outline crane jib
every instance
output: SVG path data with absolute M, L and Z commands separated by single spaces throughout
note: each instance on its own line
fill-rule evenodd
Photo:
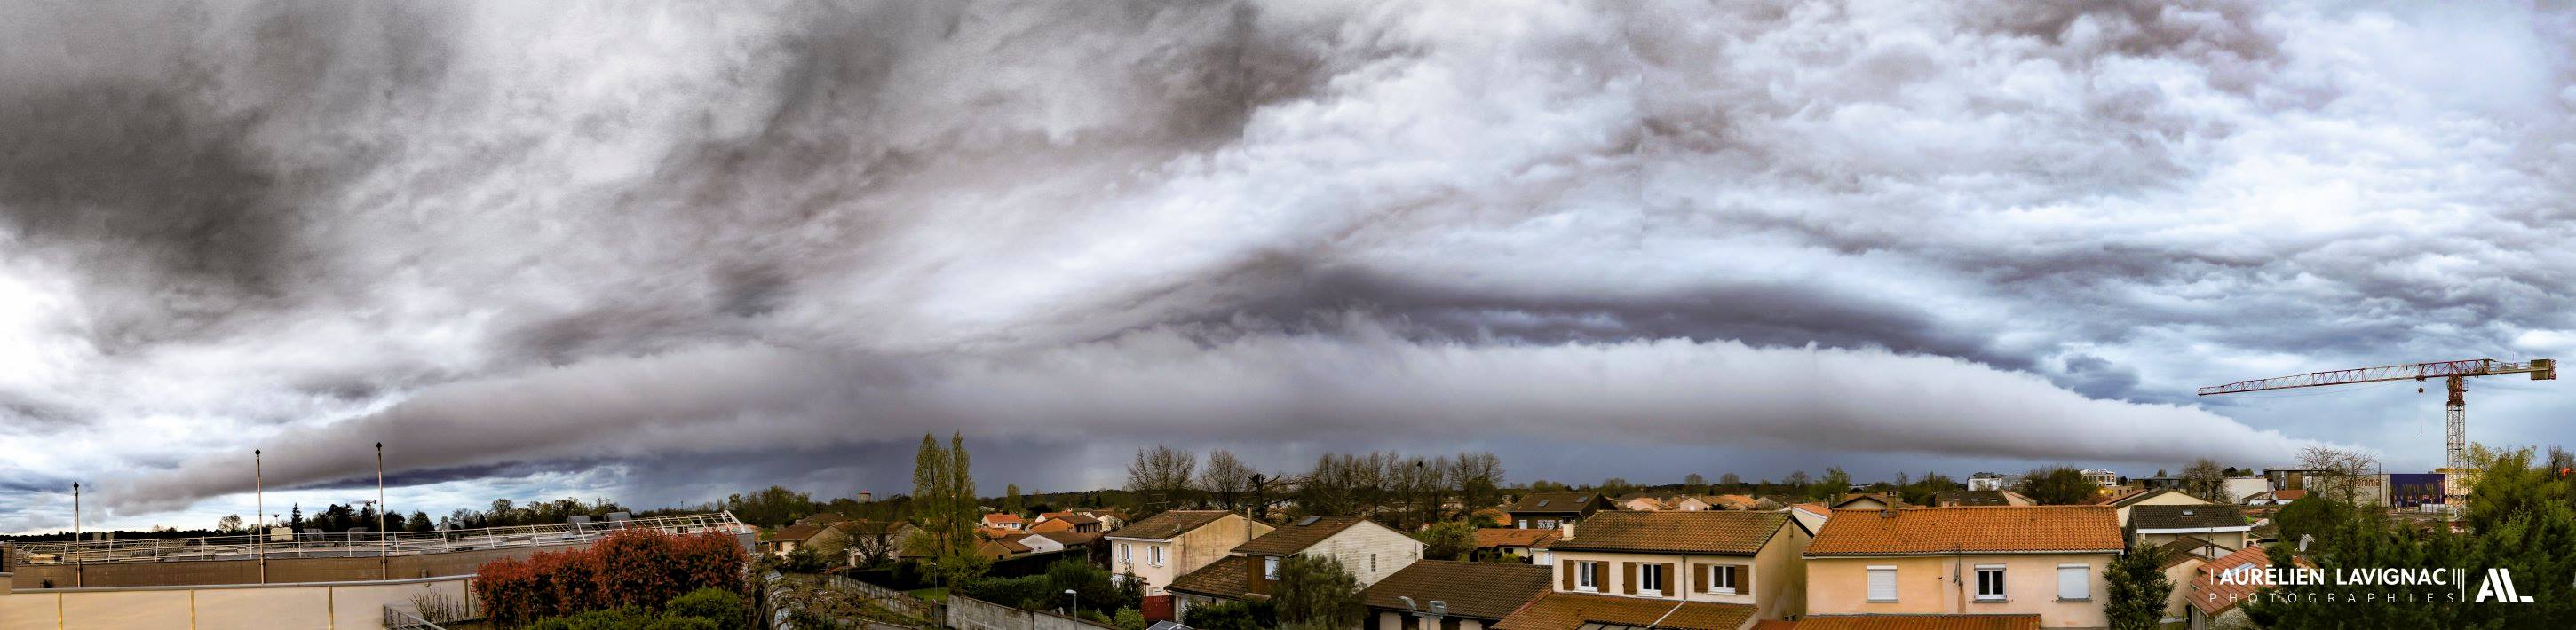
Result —
M 2500 361 L 2492 359 L 2472 359 L 2317 372 L 2298 375 L 2243 381 L 2223 385 L 2199 388 L 2198 395 L 2211 395 L 2371 382 L 2530 373 L 2532 380 L 2551 380 L 2555 378 L 2554 359 L 2537 359 L 2523 363 Z

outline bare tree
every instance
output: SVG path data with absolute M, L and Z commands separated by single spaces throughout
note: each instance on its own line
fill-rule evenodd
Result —
M 2359 495 L 2359 476 L 2374 472 L 2379 465 L 2376 457 L 2360 451 L 2340 449 L 2322 446 L 2309 446 L 2301 451 L 2299 459 L 2304 467 L 2325 470 L 2331 478 L 2322 490 L 2333 493 L 2347 504 L 2357 502 Z M 2310 491 L 2315 492 L 2321 489 L 2310 487 Z M 2310 479 L 2311 485 L 2320 480 Z
M 2223 491 L 2226 477 L 2221 466 L 2210 458 L 2199 458 L 2184 469 L 2180 480 L 2184 491 L 2199 498 L 2216 502 L 2227 502 L 2226 498 L 2219 496 Z
M 1735 473 L 1730 472 L 1721 474 L 1719 480 L 1719 484 L 1729 486 L 1734 486 L 1742 483 L 1741 477 Z
M 1215 498 L 1222 507 L 1230 511 L 1241 509 L 1246 493 L 1253 490 L 1255 471 L 1241 462 L 1233 453 L 1225 449 L 1217 449 L 1209 453 L 1205 466 L 1200 470 L 1197 479 L 1198 489 Z
M 1498 456 L 1489 451 L 1476 452 L 1460 453 L 1450 464 L 1449 480 L 1456 485 L 1459 496 L 1467 509 L 1471 511 L 1500 504 L 1501 489 L 1505 481 L 1504 470 Z
M 1185 492 L 1190 489 L 1197 457 L 1192 453 L 1158 445 L 1148 449 L 1140 449 L 1128 472 L 1127 490 L 1146 495 L 1145 510 L 1148 515 L 1180 505 Z

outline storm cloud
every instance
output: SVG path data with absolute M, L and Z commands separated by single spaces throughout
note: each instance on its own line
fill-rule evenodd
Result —
M 515 3 L 18 3 L 0 13 L 0 324 L 0 448 L 27 455 L 0 473 L 8 488 L 94 478 L 119 518 L 208 511 L 199 503 L 242 492 L 243 452 L 267 448 L 271 484 L 327 490 L 358 476 L 378 440 L 399 446 L 397 479 L 447 495 L 579 475 L 577 489 L 685 498 L 672 474 L 581 475 L 653 458 L 882 452 L 928 431 L 1031 444 L 1333 442 L 1361 433 L 1412 445 L 1472 439 L 1502 452 L 1681 444 L 1810 452 L 1814 468 L 1887 456 L 2174 467 L 2200 455 L 2260 466 L 2318 441 L 2379 449 L 2396 467 L 2437 462 L 2438 445 L 2399 428 L 2393 400 L 2327 397 L 2307 406 L 2189 398 L 2192 386 L 2318 369 L 2453 358 L 2549 356 L 2576 346 L 2566 243 L 2576 239 L 2576 15 L 2499 3 L 2434 9 L 2243 2 L 2034 5 L 2027 3 L 862 3 L 784 1 L 596 7 Z M 2572 409 L 2540 389 L 2501 389 L 2471 424 L 2481 442 L 2527 443 L 2552 437 L 2522 418 Z M 50 526 L 49 497 L 0 498 L 0 531 Z M 835 483 L 892 485 L 856 469 Z

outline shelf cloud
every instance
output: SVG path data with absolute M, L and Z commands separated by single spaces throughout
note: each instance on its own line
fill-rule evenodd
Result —
M 98 484 L 116 523 L 203 516 L 199 501 L 242 492 L 243 453 L 267 448 L 274 482 L 323 489 L 359 476 L 376 441 L 403 445 L 396 478 L 466 485 L 660 457 L 872 449 L 951 429 L 1012 440 L 1216 443 L 1341 439 L 1357 433 L 1434 444 L 1465 434 L 1510 456 L 1559 444 L 1765 446 L 1855 468 L 1888 453 L 1991 463 L 2272 464 L 2315 442 L 2379 450 L 2396 468 L 2439 460 L 2382 399 L 2193 400 L 2192 386 L 2319 369 L 2568 350 L 2576 233 L 2576 15 L 2559 8 L 2475 4 L 2428 8 L 2225 2 L 2087 4 L 1840 2 L 869 3 L 779 0 L 598 7 L 518 3 L 217 2 L 189 6 L 37 1 L 1 7 L 0 209 L 0 450 L 0 532 L 55 526 L 54 485 Z M 2474 440 L 2525 444 L 2550 435 L 2522 418 L 2576 407 L 2521 392 L 2481 400 Z M 668 476 L 637 475 L 628 491 L 664 497 Z

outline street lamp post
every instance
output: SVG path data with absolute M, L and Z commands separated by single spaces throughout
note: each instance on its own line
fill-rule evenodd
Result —
M 260 521 L 253 529 L 255 557 L 257 561 L 259 582 L 265 584 L 265 561 L 264 546 L 268 528 L 266 519 L 256 519 Z M 262 471 L 262 450 L 254 449 L 255 477 L 255 517 L 266 514 L 264 510 L 264 477 Z
M 1068 596 L 1072 603 L 1071 605 L 1072 617 L 1079 619 L 1079 601 L 1077 591 L 1072 589 L 1068 589 L 1063 592 Z
M 83 542 L 82 537 L 80 499 L 80 484 L 76 482 L 72 486 L 75 506 L 74 519 L 74 545 L 70 547 L 75 558 L 75 587 L 82 586 L 84 577 L 83 555 L 80 544 Z
M 389 547 L 386 546 L 387 542 L 385 524 L 385 515 L 389 508 L 389 504 L 385 502 L 383 479 L 383 442 L 375 443 L 376 451 L 377 479 L 379 487 L 379 498 L 377 504 L 378 526 L 376 530 L 379 537 L 380 561 L 380 579 L 390 579 L 389 570 Z

